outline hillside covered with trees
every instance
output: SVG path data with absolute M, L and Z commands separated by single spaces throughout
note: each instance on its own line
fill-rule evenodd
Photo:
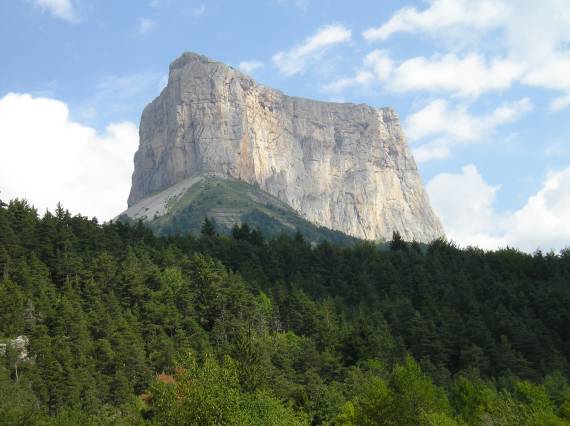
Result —
M 107 424 L 238 425 L 570 425 L 569 361 L 570 357 L 570 252 L 528 255 L 512 249 L 487 252 L 475 248 L 461 249 L 440 239 L 425 247 L 396 238 L 386 247 L 367 242 L 346 246 L 329 243 L 311 244 L 300 234 L 267 239 L 246 225 L 234 228 L 231 236 L 219 236 L 211 222 L 206 221 L 199 235 L 156 236 L 141 224 L 114 223 L 104 224 L 59 209 L 41 216 L 25 202 L 15 200 L 0 209 L 0 342 L 5 351 L 0 357 L 0 424 L 102 425 Z

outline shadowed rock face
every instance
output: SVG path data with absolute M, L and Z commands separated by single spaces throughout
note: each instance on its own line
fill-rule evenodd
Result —
M 303 217 L 313 223 L 366 239 L 389 239 L 396 230 L 406 239 L 427 242 L 444 234 L 440 223 L 430 206 L 413 158 L 404 138 L 396 113 L 390 108 L 378 109 L 365 105 L 320 102 L 287 96 L 276 90 L 256 84 L 251 78 L 228 66 L 193 53 L 185 53 L 171 64 L 168 87 L 143 111 L 140 128 L 140 145 L 135 157 L 135 168 L 132 187 L 128 202 L 131 207 L 148 196 L 171 186 L 189 177 L 209 173 L 236 178 L 257 186 L 288 204 Z

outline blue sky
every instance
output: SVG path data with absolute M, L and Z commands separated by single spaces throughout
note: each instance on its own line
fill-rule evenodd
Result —
M 463 245 L 473 244 L 488 248 L 512 245 L 530 251 L 538 248 L 559 250 L 570 242 L 570 145 L 570 11 L 565 0 L 483 0 L 378 1 L 270 0 L 263 1 L 121 0 L 0 0 L 0 189 L 4 198 L 26 197 L 42 210 L 61 201 L 72 210 L 109 220 L 126 206 L 140 114 L 144 105 L 158 95 L 166 80 L 169 63 L 184 51 L 195 51 L 242 69 L 259 81 L 295 96 L 394 107 L 398 112 L 433 204 L 444 223 L 448 236 Z

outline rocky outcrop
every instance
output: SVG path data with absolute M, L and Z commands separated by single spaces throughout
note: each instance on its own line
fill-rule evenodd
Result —
M 19 336 L 14 339 L 9 339 L 4 343 L 0 343 L 0 356 L 5 356 L 9 348 L 10 349 L 16 352 L 18 360 L 28 360 L 28 352 L 29 338 L 26 336 Z
M 228 66 L 193 53 L 185 53 L 171 64 L 168 84 L 159 97 L 144 109 L 140 127 L 140 145 L 135 157 L 135 168 L 129 202 L 130 207 L 141 200 L 191 177 L 209 173 L 239 179 L 254 185 L 283 201 L 310 222 L 365 239 L 389 239 L 395 230 L 408 240 L 429 241 L 443 235 L 442 227 L 430 206 L 415 163 L 402 132 L 397 114 L 390 108 L 377 109 L 363 104 L 329 103 L 287 96 L 278 91 L 258 84 L 249 77 Z

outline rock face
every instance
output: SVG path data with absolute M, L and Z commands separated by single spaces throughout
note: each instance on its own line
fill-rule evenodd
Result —
M 193 53 L 185 53 L 171 64 L 168 84 L 159 97 L 144 109 L 140 127 L 140 145 L 135 157 L 135 168 L 132 187 L 128 202 L 132 206 L 147 197 L 191 177 L 209 173 L 239 179 L 256 186 L 283 201 L 309 221 L 357 237 L 374 240 L 391 238 L 393 231 L 398 231 L 405 240 L 429 241 L 444 235 L 442 226 L 430 206 L 414 160 L 406 143 L 396 113 L 390 108 L 377 109 L 366 105 L 321 102 L 288 96 L 278 91 L 258 84 L 249 77 L 228 66 Z
M 28 351 L 27 353 L 29 342 L 29 338 L 26 336 L 19 336 L 14 339 L 10 339 L 5 343 L 0 344 L 0 356 L 5 356 L 8 348 L 10 348 L 16 351 L 18 360 L 28 360 Z

